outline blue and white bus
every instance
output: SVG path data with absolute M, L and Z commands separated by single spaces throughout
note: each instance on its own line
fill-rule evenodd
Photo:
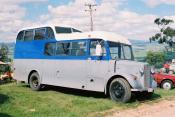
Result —
M 43 85 L 50 85 L 59 86 L 92 91 L 103 92 L 110 95 L 111 99 L 115 101 L 127 102 L 130 100 L 132 92 L 144 92 L 147 96 L 151 96 L 153 92 L 156 85 L 155 81 L 151 78 L 151 69 L 146 63 L 142 63 L 134 61 L 134 58 L 131 44 L 128 39 L 120 35 L 114 33 L 108 32 L 102 32 L 98 31 L 94 32 L 82 32 L 74 28 L 69 27 L 51 26 L 41 26 L 43 27 L 30 28 L 24 29 L 19 32 L 17 37 L 15 50 L 14 61 L 14 65 L 15 69 L 14 73 L 16 81 L 23 81 L 29 84 L 32 90 L 40 90 Z

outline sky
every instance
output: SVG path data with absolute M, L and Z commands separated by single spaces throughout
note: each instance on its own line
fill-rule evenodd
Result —
M 54 24 L 58 26 L 63 24 L 72 26 L 77 28 L 83 31 L 90 31 L 90 20 L 89 13 L 84 11 L 88 8 L 84 5 L 87 3 L 97 4 L 97 6 L 93 9 L 97 9 L 93 13 L 94 26 L 94 30 L 99 31 L 108 31 L 117 33 L 122 35 L 130 39 L 147 40 L 158 31 L 158 27 L 154 24 L 154 20 L 159 17 L 162 18 L 167 18 L 175 20 L 175 0 L 0 0 L 0 42 L 15 42 L 16 36 L 18 32 L 21 28 L 29 27 L 39 25 L 50 24 Z

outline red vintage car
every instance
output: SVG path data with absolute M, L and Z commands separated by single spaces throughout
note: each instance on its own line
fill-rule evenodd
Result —
M 171 74 L 161 73 L 155 73 L 153 76 L 155 80 L 160 87 L 164 89 L 169 90 L 173 88 L 174 85 L 175 87 L 175 74 Z

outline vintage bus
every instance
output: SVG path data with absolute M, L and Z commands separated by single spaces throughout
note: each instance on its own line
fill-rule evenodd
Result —
M 29 84 L 32 90 L 36 91 L 41 89 L 45 85 L 51 85 L 72 88 L 92 91 L 103 92 L 111 97 L 112 100 L 116 101 L 127 102 L 130 100 L 132 92 L 145 92 L 146 96 L 151 96 L 156 86 L 156 83 L 151 76 L 151 67 L 146 63 L 142 63 L 134 61 L 134 58 L 131 44 L 128 39 L 120 35 L 110 32 L 103 32 L 99 31 L 91 32 L 82 32 L 77 29 L 69 27 L 51 26 L 46 26 L 31 28 L 24 29 L 20 31 L 17 36 L 15 49 L 14 60 L 14 67 L 15 79 L 18 81 L 23 81 Z

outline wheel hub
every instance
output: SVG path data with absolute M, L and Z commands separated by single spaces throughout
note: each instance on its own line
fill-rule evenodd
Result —
M 36 87 L 38 86 L 38 79 L 35 77 L 33 77 L 32 82 L 33 86 Z
M 167 82 L 163 84 L 163 88 L 167 90 L 169 90 L 171 88 L 171 84 Z
M 124 94 L 124 90 L 123 86 L 119 83 L 116 83 L 113 87 L 113 92 L 116 97 L 117 98 L 121 98 Z

